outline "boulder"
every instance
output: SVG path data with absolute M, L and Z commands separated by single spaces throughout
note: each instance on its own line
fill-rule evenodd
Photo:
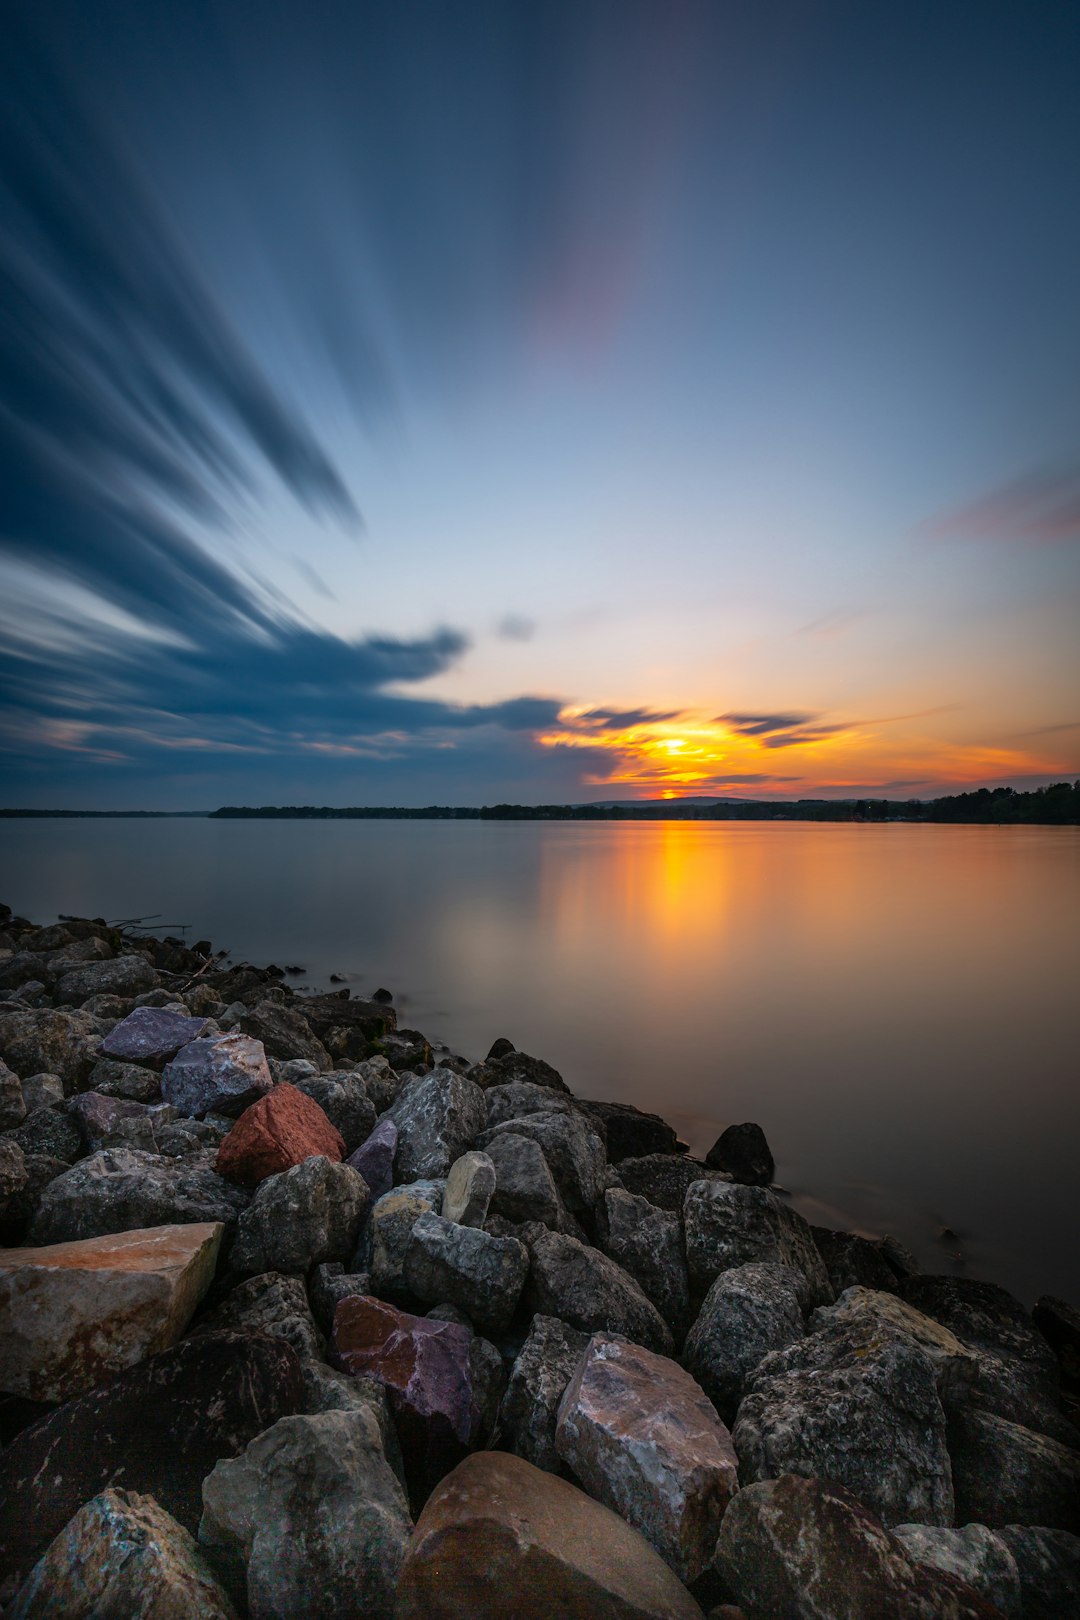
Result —
M 305 1015 L 296 1007 L 267 999 L 256 1003 L 239 1021 L 241 1031 L 261 1045 L 270 1056 L 285 1060 L 302 1058 L 314 1063 L 319 1072 L 332 1069 L 333 1061 L 322 1042 L 318 1039 Z
M 56 1001 L 61 1005 L 80 1004 L 95 995 L 108 994 L 124 997 L 133 997 L 154 987 L 158 981 L 157 975 L 145 957 L 136 953 L 79 967 L 63 974 L 56 988 Z
M 1023 1306 L 1003 1288 L 968 1278 L 950 1275 L 921 1275 L 905 1280 L 901 1287 L 902 1297 L 916 1308 L 953 1331 L 965 1344 L 1001 1357 L 1021 1360 L 1031 1368 L 1041 1367 L 1049 1376 L 1056 1376 L 1056 1364 L 1052 1351 Z
M 497 1423 L 500 1406 L 507 1384 L 507 1370 L 502 1356 L 495 1344 L 475 1332 L 470 1339 L 470 1371 L 473 1393 L 470 1444 L 476 1448 L 487 1447 L 490 1443 Z M 436 1314 L 448 1307 L 435 1307 Z
M 227 1331 L 265 1334 L 289 1344 L 302 1361 L 323 1356 L 325 1345 L 314 1318 L 302 1278 L 278 1272 L 266 1272 L 245 1279 L 228 1292 L 210 1312 L 202 1318 L 196 1331 L 200 1333 Z
M 45 1247 L 0 1250 L 0 1389 L 38 1401 L 59 1402 L 101 1384 L 114 1374 L 177 1342 L 213 1277 L 224 1226 L 216 1223 L 161 1227 Z
M 1016 1565 L 1021 1595 L 1021 1612 L 1024 1620 L 1076 1620 L 1080 1613 L 1080 1538 L 1065 1531 L 1047 1528 L 1012 1525 L 1001 1529 L 996 1533 L 1012 1554 Z
M 28 1573 L 49 1543 L 82 1504 L 107 1487 L 122 1482 L 125 1489 L 148 1493 L 189 1531 L 195 1532 L 201 1514 L 201 1482 L 221 1457 L 234 1455 L 280 1417 L 303 1408 L 304 1396 L 299 1360 L 289 1346 L 263 1337 L 223 1333 L 187 1340 L 116 1376 L 111 1383 L 68 1402 L 20 1434 L 0 1455 L 0 1574 Z
M 463 1155 L 453 1163 L 448 1174 L 442 1205 L 442 1214 L 445 1219 L 469 1227 L 483 1227 L 496 1183 L 495 1166 L 488 1154 L 473 1150 Z
M 1062 1385 L 1075 1393 L 1080 1392 L 1080 1309 L 1059 1298 L 1044 1295 L 1037 1300 L 1032 1313 L 1033 1322 L 1057 1355 Z
M 379 1429 L 384 1454 L 398 1480 L 407 1492 L 403 1461 L 387 1389 L 373 1378 L 350 1376 L 317 1359 L 303 1362 L 302 1371 L 306 1396 L 306 1412 L 312 1415 L 326 1411 L 351 1411 L 362 1407 L 373 1416 Z
M 404 1181 L 446 1176 L 452 1164 L 472 1143 L 484 1126 L 486 1114 L 482 1092 L 472 1081 L 444 1067 L 406 1083 L 387 1115 L 398 1128 L 397 1173 Z
M 1004 1541 L 983 1525 L 970 1524 L 960 1528 L 933 1527 L 913 1524 L 894 1527 L 893 1533 L 916 1563 L 957 1577 L 995 1606 L 1007 1620 L 1019 1620 L 1023 1611 L 1019 1576 L 1015 1559 Z
M 378 1113 L 382 1114 L 393 1104 L 407 1080 L 407 1076 L 394 1070 L 385 1056 L 378 1054 L 367 1059 L 356 1067 L 355 1073 L 363 1082 L 368 1095 Z
M 374 1044 L 396 1029 L 397 1017 L 393 1006 L 351 997 L 343 1000 L 340 995 L 329 994 L 304 998 L 304 1015 L 312 1031 L 335 1061 L 368 1059 L 372 1054 Z
M 218 1174 L 244 1185 L 255 1186 L 266 1179 L 298 1165 L 311 1156 L 321 1155 L 333 1162 L 340 1162 L 344 1155 L 345 1143 L 317 1103 L 289 1083 L 280 1083 L 243 1112 L 221 1144 L 214 1164 Z
M 539 1112 L 568 1112 L 575 1106 L 569 1096 L 526 1081 L 513 1081 L 488 1087 L 485 1092 L 488 1129 L 516 1118 Z
M 283 1173 L 270 1176 L 261 1182 L 248 1208 L 241 1214 L 229 1259 L 232 1270 L 239 1276 L 268 1271 L 303 1272 L 324 1261 L 347 1260 L 354 1250 L 360 1224 L 368 1205 L 368 1189 L 362 1177 L 347 1165 L 319 1156 L 307 1158 Z
M 750 1264 L 722 1272 L 713 1283 L 684 1344 L 681 1358 L 727 1423 L 733 1422 L 748 1378 L 769 1352 L 782 1349 L 803 1336 L 804 1328 L 800 1297 L 803 1285 L 801 1275 L 782 1265 Z
M 25 1113 L 30 1113 L 42 1107 L 56 1107 L 64 1102 L 64 1090 L 63 1083 L 59 1076 L 43 1073 L 27 1077 L 21 1083 L 22 1094 L 25 1105 Z
M 379 1294 L 399 1295 L 408 1292 L 403 1269 L 415 1222 L 425 1213 L 439 1211 L 445 1184 L 439 1181 L 420 1181 L 394 1188 L 378 1200 L 372 1208 L 370 1222 L 370 1272 L 373 1290 Z
M 1034 1366 L 1017 1358 L 996 1356 L 981 1349 L 968 1350 L 968 1357 L 974 1370 L 974 1379 L 960 1387 L 943 1389 L 942 1398 L 947 1410 L 958 1404 L 967 1404 L 1000 1416 L 1050 1437 L 1076 1449 L 1080 1449 L 1080 1428 L 1072 1417 L 1080 1418 L 1080 1412 L 1069 1413 L 1063 1404 L 1059 1381 L 1042 1366 Z
M 482 1134 L 478 1144 L 488 1152 L 499 1134 L 513 1134 L 530 1138 L 541 1148 L 566 1207 L 575 1215 L 591 1218 L 594 1207 L 604 1188 L 605 1159 L 601 1140 L 581 1116 L 575 1113 L 544 1112 L 527 1115 L 503 1123 Z
M 81 1012 L 42 1009 L 20 1011 L 0 1017 L 0 1049 L 8 1065 L 21 1077 L 45 1072 L 58 1075 L 69 1091 L 83 1080 L 95 1061 L 100 1042 L 97 1024 L 91 1015 Z
M 828 1276 L 807 1222 L 765 1188 L 717 1180 L 693 1183 L 687 1191 L 684 1207 L 686 1252 L 692 1287 L 706 1289 L 721 1272 L 755 1262 L 791 1267 L 805 1278 L 805 1304 L 829 1303 L 833 1296 Z
M 618 1179 L 627 1191 L 669 1211 L 682 1215 L 687 1191 L 692 1184 L 702 1180 L 725 1181 L 729 1179 L 724 1173 L 710 1170 L 703 1162 L 687 1155 L 651 1154 L 639 1158 L 623 1160 L 618 1167 Z
M 137 1064 L 105 1057 L 100 1059 L 94 1066 L 88 1078 L 88 1085 L 100 1094 L 145 1103 L 153 1102 L 161 1097 L 161 1075 L 156 1070 Z
M 149 1495 L 109 1488 L 85 1504 L 56 1536 L 28 1578 L 7 1614 L 14 1620 L 91 1620 L 95 1617 L 120 1616 L 146 1620 L 236 1620 L 235 1610 L 188 1532 Z
M 7 1139 L 14 1142 L 27 1154 L 45 1154 L 72 1163 L 84 1153 L 84 1139 L 77 1117 L 55 1107 L 46 1106 L 29 1113 L 19 1127 L 9 1133 Z
M 936 1369 L 929 1356 L 908 1338 L 879 1326 L 815 1333 L 767 1356 L 748 1379 L 733 1431 L 743 1481 L 761 1481 L 789 1473 L 818 1476 L 845 1486 L 888 1525 L 912 1522 L 946 1526 L 953 1522 L 953 1488 L 944 1412 L 938 1399 Z
M 0 1231 L 7 1242 L 22 1242 L 38 1207 L 42 1193 L 50 1182 L 70 1168 L 67 1164 L 50 1156 L 33 1154 L 23 1155 L 15 1144 L 0 1143 Z
M 833 1305 L 819 1308 L 811 1315 L 810 1326 L 813 1331 L 848 1330 L 873 1332 L 878 1327 L 907 1338 L 928 1356 L 937 1370 L 939 1391 L 943 1394 L 949 1390 L 960 1392 L 974 1384 L 978 1371 L 977 1359 L 957 1338 L 953 1332 L 892 1293 L 855 1286 L 845 1291 Z
M 131 1100 L 111 1097 L 94 1091 L 87 1091 L 72 1098 L 67 1113 L 76 1123 L 81 1133 L 83 1149 L 92 1153 L 104 1147 L 123 1146 L 152 1153 L 156 1152 L 154 1117 L 146 1105 Z
M 355 1074 L 337 1073 L 298 1078 L 294 1082 L 297 1090 L 313 1100 L 322 1110 L 343 1139 L 345 1154 L 350 1154 L 368 1139 L 376 1123 L 376 1109 L 368 1096 L 364 1080 Z
M 674 1129 L 660 1117 L 624 1103 L 582 1100 L 575 1106 L 593 1121 L 605 1144 L 608 1163 L 617 1164 L 626 1159 L 643 1157 L 654 1153 L 675 1154 L 679 1152 L 678 1138 Z
M 485 1090 L 515 1082 L 523 1082 L 569 1096 L 570 1091 L 562 1077 L 552 1066 L 541 1060 L 515 1050 L 493 1057 L 489 1057 L 484 1063 L 475 1065 L 470 1072 L 470 1077 Z
M 374 1127 L 363 1142 L 348 1156 L 347 1163 L 365 1178 L 373 1200 L 378 1200 L 393 1187 L 393 1171 L 398 1138 L 397 1127 L 391 1119 L 384 1119 Z
M 182 1158 L 198 1155 L 212 1166 L 218 1149 L 231 1127 L 231 1121 L 197 1120 L 184 1118 L 173 1120 L 161 1125 L 155 1125 L 155 1138 L 159 1155 L 171 1158 Z
M 481 1332 L 503 1334 L 511 1322 L 529 1270 L 529 1253 L 523 1244 L 512 1238 L 495 1237 L 480 1228 L 458 1224 L 428 1211 L 418 1217 L 413 1226 L 404 1262 L 404 1279 L 411 1293 L 427 1304 L 452 1303 L 463 1311 Z
M 155 1008 L 143 1006 L 136 1008 L 126 1017 L 116 1024 L 103 1040 L 101 1048 L 103 1059 L 160 1069 L 185 1046 L 203 1035 L 207 1027 L 206 1018 L 192 1017 L 174 1008 Z
M 221 1221 L 230 1232 L 249 1199 L 247 1192 L 225 1182 L 205 1164 L 125 1149 L 105 1149 L 85 1159 L 48 1183 L 43 1191 L 28 1234 L 32 1244 L 41 1245 L 96 1237 L 148 1227 Z
M 20 1125 L 27 1114 L 28 1106 L 24 1096 L 24 1091 L 19 1077 L 0 1059 L 0 1131 L 7 1131 Z
M 831 1286 L 836 1294 L 856 1285 L 883 1291 L 898 1292 L 900 1278 L 886 1257 L 882 1244 L 854 1233 L 811 1226 L 811 1232 L 827 1270 Z
M 963 1522 L 978 1522 L 993 1528 L 1019 1523 L 1080 1533 L 1080 1451 L 991 1413 L 973 1409 L 950 1409 L 948 1437 L 958 1516 Z
M 587 1335 L 544 1313 L 533 1316 L 529 1333 L 513 1365 L 499 1409 L 495 1439 L 499 1447 L 513 1452 L 537 1467 L 559 1473 L 561 1462 L 555 1443 L 559 1403 L 590 1342 Z
M 262 1043 L 238 1032 L 201 1038 L 188 1044 L 165 1067 L 162 1077 L 161 1094 L 181 1115 L 198 1118 L 212 1112 L 235 1116 L 272 1089 L 272 1083 Z
M 0 1219 L 6 1219 L 15 1202 L 26 1187 L 27 1179 L 26 1156 L 19 1144 L 9 1139 L 0 1139 Z
M 764 1132 L 759 1124 L 747 1122 L 728 1126 L 706 1154 L 706 1164 L 711 1168 L 727 1172 L 735 1182 L 746 1185 L 769 1186 L 775 1178 L 775 1163 Z
M 676 1363 L 633 1344 L 593 1336 L 562 1397 L 557 1417 L 556 1450 L 585 1490 L 639 1530 L 682 1581 L 693 1582 L 711 1561 L 720 1522 L 737 1485 L 737 1463 L 730 1436 L 701 1387 Z
M 733 1594 L 749 1620 L 905 1620 L 1002 1620 L 998 1611 L 952 1576 L 919 1564 L 850 1491 L 828 1480 L 787 1475 L 776 1480 L 747 1485 L 735 1496 L 722 1523 L 716 1551 L 716 1566 L 727 1590 Z
M 631 1276 L 607 1256 L 572 1237 L 544 1230 L 534 1235 L 529 1244 L 531 1264 L 528 1292 L 532 1309 L 560 1319 L 583 1332 L 621 1334 L 634 1342 L 668 1355 L 674 1347 L 670 1329 Z
M 365 1408 L 284 1417 L 250 1443 L 239 1457 L 220 1460 L 203 1484 L 203 1512 L 198 1541 L 209 1553 L 245 1570 L 247 1605 L 251 1620 L 306 1620 L 316 1608 L 321 1620 L 352 1620 L 358 1613 L 375 1620 L 392 1620 L 397 1577 L 412 1527 L 404 1492 L 384 1457 L 377 1421 Z
M 690 1296 L 681 1222 L 678 1216 L 620 1188 L 609 1188 L 604 1195 L 604 1251 L 635 1280 L 671 1328 L 677 1344 L 682 1342 L 690 1322 Z
M 490 1138 L 486 1152 L 495 1174 L 495 1188 L 490 1207 L 493 1212 L 513 1222 L 537 1221 L 556 1230 L 565 1230 L 568 1223 L 567 1212 L 541 1147 L 532 1138 L 507 1130 Z
M 467 1458 L 437 1486 L 419 1519 L 400 1574 L 396 1620 L 551 1620 L 552 1616 L 587 1616 L 602 1620 L 702 1620 L 699 1606 L 642 1536 L 615 1514 L 568 1483 L 512 1455 L 483 1451 Z

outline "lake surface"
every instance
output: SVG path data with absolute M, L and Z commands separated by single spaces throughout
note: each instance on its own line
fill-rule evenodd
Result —
M 579 1095 L 621 1100 L 662 1113 L 701 1154 L 729 1122 L 754 1119 L 767 1131 L 781 1182 L 812 1221 L 903 1237 L 927 1266 L 999 1280 L 1030 1302 L 1041 1291 L 1080 1297 L 1080 829 L 729 823 L 262 822 L 173 819 L 5 821 L 0 828 L 0 898 L 39 922 L 63 912 L 121 918 L 160 912 L 162 925 L 189 923 L 188 940 L 207 937 L 239 959 L 306 966 L 305 986 L 322 987 L 337 972 L 361 995 L 383 984 L 394 992 L 400 1021 L 479 1059 L 498 1035 L 555 1064 Z

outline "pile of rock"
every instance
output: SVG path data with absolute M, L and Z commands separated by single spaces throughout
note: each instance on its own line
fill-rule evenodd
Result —
M 577 1100 L 553 1068 L 501 1041 L 476 1065 L 398 1027 L 389 1001 L 294 995 L 276 970 L 225 966 L 206 945 L 126 937 L 93 919 L 36 928 L 6 912 L 0 918 L 0 1328 L 0 1601 L 11 1616 L 135 1614 L 145 1617 L 442 1616 L 779 1617 L 1063 1617 L 1080 1612 L 1080 1315 L 1060 1301 L 1041 1300 L 1033 1315 L 998 1287 L 921 1273 L 899 1244 L 811 1228 L 771 1186 L 773 1158 L 758 1126 L 733 1126 L 699 1163 L 665 1122 L 624 1105 Z

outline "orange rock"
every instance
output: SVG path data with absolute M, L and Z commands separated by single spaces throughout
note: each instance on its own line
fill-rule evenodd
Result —
M 324 1156 L 334 1162 L 340 1162 L 345 1156 L 345 1142 L 318 1104 L 290 1084 L 282 1082 L 244 1111 L 221 1144 L 215 1164 L 218 1173 L 240 1183 L 254 1185 L 315 1155 Z

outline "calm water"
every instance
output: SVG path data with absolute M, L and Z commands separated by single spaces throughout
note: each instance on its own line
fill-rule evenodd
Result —
M 339 972 L 360 994 L 383 984 L 394 990 L 401 1019 L 475 1059 L 501 1034 L 555 1064 L 578 1094 L 624 1100 L 665 1114 L 700 1153 L 729 1122 L 759 1120 L 775 1150 L 778 1177 L 811 1220 L 902 1236 L 935 1270 L 963 1266 L 1032 1298 L 1044 1290 L 1078 1298 L 1080 1098 L 1080 829 L 776 824 L 547 824 L 543 823 L 6 821 L 0 829 L 0 897 L 38 921 L 63 911 L 116 918 L 157 912 L 249 960 L 304 964 L 312 986 Z M 961 1241 L 938 1241 L 945 1226 Z

